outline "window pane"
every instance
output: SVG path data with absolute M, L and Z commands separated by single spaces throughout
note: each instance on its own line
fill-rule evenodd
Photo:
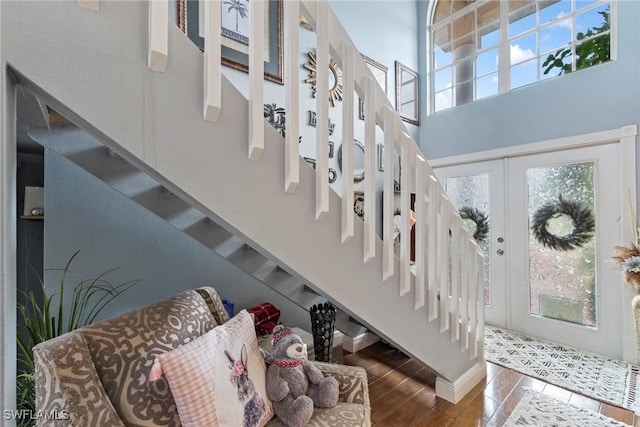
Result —
M 440 92 L 435 93 L 435 112 L 439 111 L 453 107 L 452 106 L 453 94 L 453 90 L 450 88 Z
M 536 34 L 530 34 L 530 35 L 511 41 L 510 52 L 510 61 L 512 65 L 520 63 L 528 60 L 533 58 L 537 56 L 536 39 Z
M 440 47 L 444 50 L 451 50 L 447 48 L 451 40 L 451 25 L 447 24 L 439 27 L 432 32 L 434 45 L 437 47 Z
M 499 43 L 499 18 L 500 2 L 490 1 L 479 7 L 477 13 L 477 17 L 478 35 L 480 39 L 480 48 L 484 49 L 490 47 Z
M 483 30 L 481 30 L 481 37 L 480 48 L 487 48 L 498 44 L 499 42 L 499 31 L 497 28 L 495 31 L 489 32 L 485 34 L 482 33 Z
M 498 94 L 498 74 L 494 73 L 482 78 L 478 78 L 476 86 L 476 98 L 479 99 L 489 96 L 493 95 Z
M 515 88 L 527 85 L 533 83 L 537 81 L 537 66 L 536 68 L 537 60 L 527 62 L 514 66 L 511 70 L 511 87 Z
M 529 239 L 529 259 L 530 313 L 537 315 L 589 326 L 597 326 L 596 309 L 596 290 L 595 236 L 589 239 L 581 245 L 569 250 L 552 249 L 537 241 L 530 228 Z M 579 208 L 594 213 L 595 204 L 594 183 L 594 163 L 574 164 L 540 168 L 532 168 L 527 171 L 528 193 L 528 211 L 531 225 L 535 215 L 548 204 L 557 203 L 560 196 L 563 201 L 577 203 Z M 570 217 L 565 214 L 556 214 L 546 221 L 546 230 L 556 236 L 566 236 L 572 233 L 575 227 Z
M 488 51 L 477 54 L 476 67 L 476 76 L 480 77 L 491 72 L 497 71 L 498 65 L 498 49 L 493 49 Z
M 564 50 L 557 54 L 551 54 L 541 63 L 542 78 L 546 78 L 568 73 L 572 71 L 572 55 L 570 50 Z
M 582 69 L 601 63 L 606 62 L 610 60 L 610 39 L 608 34 L 584 42 L 576 46 L 576 69 Z
M 509 0 L 509 13 L 517 11 L 523 16 L 531 13 L 535 13 L 535 6 L 536 0 Z
M 543 53 L 561 48 L 566 48 L 571 41 L 572 37 L 572 20 L 569 18 L 557 22 L 540 30 L 540 51 Z
M 439 91 L 446 88 L 450 88 L 453 84 L 452 71 L 452 67 L 448 67 L 444 69 L 435 73 L 434 86 L 435 91 Z
M 576 11 L 578 11 L 583 8 L 591 5 L 601 0 L 576 0 Z
M 555 19 L 559 19 L 570 14 L 571 12 L 571 0 L 562 0 L 557 2 L 546 2 L 540 3 L 541 7 L 539 14 L 540 14 L 540 25 L 543 25 Z M 548 4 L 548 6 L 544 7 L 542 6 Z
M 536 16 L 534 12 L 524 16 L 520 16 L 519 11 L 509 16 L 509 37 L 513 37 L 526 31 L 534 29 L 536 26 Z
M 453 23 L 453 38 L 456 39 L 464 35 L 467 35 L 475 31 L 476 27 L 475 17 L 475 13 L 476 12 L 472 11 L 456 19 Z
M 438 47 L 435 48 L 434 53 L 434 62 L 435 60 L 434 68 L 437 69 L 450 64 L 452 59 L 452 56 L 450 52 L 450 46 L 447 46 L 448 52 Z
M 608 20 L 609 14 L 609 3 L 600 7 L 595 8 L 576 15 L 576 34 L 583 33 L 587 37 L 604 32 L 609 30 Z

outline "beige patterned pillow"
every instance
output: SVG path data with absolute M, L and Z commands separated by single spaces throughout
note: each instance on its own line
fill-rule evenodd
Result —
M 168 382 L 177 407 L 180 419 L 184 427 L 197 426 L 233 426 L 254 427 L 263 426 L 273 417 L 273 407 L 266 394 L 266 366 L 259 350 L 253 322 L 247 310 L 243 310 L 232 319 L 191 342 L 171 351 L 157 356 L 162 370 Z

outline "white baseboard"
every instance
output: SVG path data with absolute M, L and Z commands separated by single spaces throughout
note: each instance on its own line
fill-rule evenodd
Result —
M 486 376 L 486 363 L 483 359 L 483 361 L 474 365 L 457 380 L 453 383 L 440 377 L 437 378 L 436 383 L 436 395 L 441 398 L 455 404 L 457 403 Z
M 366 332 L 366 333 L 353 337 L 348 336 L 344 334 L 343 341 L 343 349 L 351 353 L 355 353 L 371 345 L 380 340 L 380 338 L 376 335 L 371 332 Z

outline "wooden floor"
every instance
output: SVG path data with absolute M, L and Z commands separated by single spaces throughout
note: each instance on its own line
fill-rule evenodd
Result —
M 436 376 L 429 369 L 382 342 L 379 342 L 357 353 L 334 354 L 336 361 L 349 365 L 361 366 L 366 369 L 369 380 L 369 386 L 373 425 L 401 427 L 410 426 L 461 426 L 465 427 L 480 426 L 501 426 L 515 407 L 526 389 L 541 391 L 557 399 L 607 416 L 636 427 L 640 427 L 640 416 L 634 418 L 633 412 L 602 403 L 491 363 L 487 363 L 487 377 L 456 405 L 435 397 L 435 384 Z

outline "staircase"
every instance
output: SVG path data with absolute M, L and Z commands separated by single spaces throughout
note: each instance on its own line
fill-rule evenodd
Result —
M 249 101 L 220 73 L 220 31 L 208 31 L 219 23 L 219 2 L 207 2 L 205 25 L 206 48 L 204 56 L 168 19 L 168 3 L 163 1 L 137 2 L 3 2 L 2 7 L 2 33 L 20 35 L 3 39 L 2 55 L 16 84 L 26 87 L 118 156 L 109 158 L 104 147 L 77 147 L 68 140 L 60 140 L 58 150 L 77 163 L 88 162 L 91 156 L 103 156 L 104 167 L 94 172 L 115 188 L 121 175 L 140 173 L 150 179 L 129 196 L 144 206 L 163 197 L 172 202 L 155 213 L 228 258 L 242 257 L 253 274 L 262 274 L 265 283 L 281 269 L 297 282 L 326 297 L 384 339 L 433 368 L 440 376 L 435 389 L 442 398 L 456 402 L 484 377 L 483 342 L 482 255 L 421 153 L 328 5 L 321 1 L 286 1 L 284 30 L 289 48 L 285 58 L 288 130 L 285 140 L 262 118 L 262 60 L 251 62 Z M 375 233 L 375 197 L 366 197 L 364 222 L 353 214 L 353 149 L 353 96 L 345 96 L 343 103 L 343 198 L 328 190 L 327 127 L 317 126 L 316 170 L 306 167 L 298 152 L 298 58 L 297 45 L 299 12 L 317 33 L 318 69 L 326 69 L 329 53 L 343 70 L 344 93 L 356 93 L 365 100 L 365 176 L 375 176 L 375 125 L 384 129 L 384 242 Z M 401 239 L 400 254 L 396 257 L 392 240 L 393 197 L 393 159 L 396 152 L 401 157 L 401 187 L 416 193 L 416 265 L 413 273 L 409 259 L 409 239 Z M 328 120 L 328 98 L 318 96 L 317 121 L 322 124 Z M 251 16 L 257 16 L 251 31 L 262 35 L 259 1 L 251 1 Z M 326 94 L 328 85 L 326 73 L 318 73 L 317 92 Z M 409 212 L 410 191 L 401 192 L 401 211 Z M 251 37 L 250 51 L 262 52 L 262 37 Z M 402 215 L 401 236 L 409 236 L 409 215 Z M 367 180 L 365 194 L 376 194 L 375 180 Z M 176 206 L 174 196 L 185 203 Z

